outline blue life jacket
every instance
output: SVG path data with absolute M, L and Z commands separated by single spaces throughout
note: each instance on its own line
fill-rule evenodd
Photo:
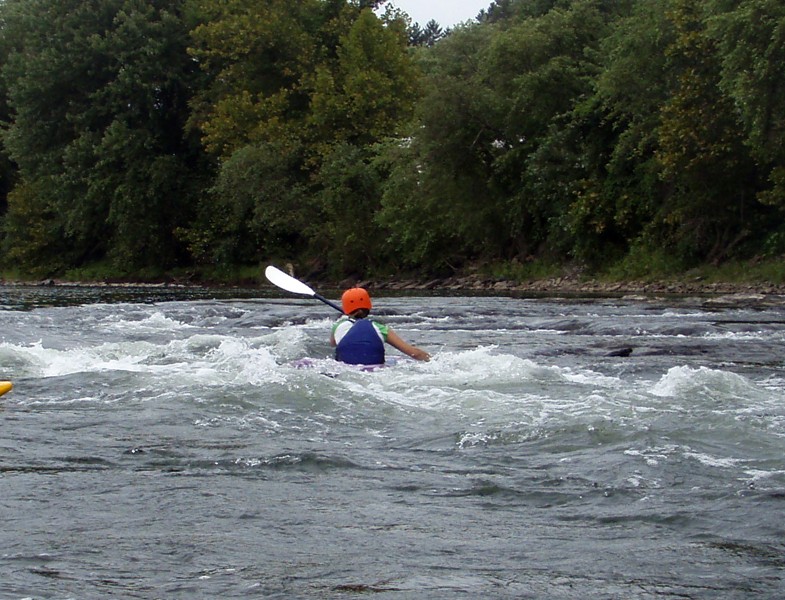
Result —
M 337 345 L 335 355 L 336 360 L 349 364 L 361 364 L 365 365 L 380 364 L 385 363 L 385 355 L 384 344 L 372 321 L 368 319 L 358 319 Z

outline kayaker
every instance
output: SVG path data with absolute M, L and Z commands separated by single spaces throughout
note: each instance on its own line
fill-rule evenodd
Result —
M 336 347 L 335 359 L 350 364 L 383 364 L 385 360 L 385 351 L 384 342 L 388 343 L 405 354 L 417 360 L 424 361 L 430 360 L 430 354 L 404 341 L 389 327 L 369 317 L 372 304 L 368 293 L 364 288 L 354 287 L 346 290 L 342 296 L 342 307 L 345 314 L 333 325 L 330 338 L 331 345 Z

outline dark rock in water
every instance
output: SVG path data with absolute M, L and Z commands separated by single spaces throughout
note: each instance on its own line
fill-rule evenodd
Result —
M 630 347 L 625 347 L 627 348 L 623 348 L 616 350 L 612 351 L 606 354 L 606 356 L 611 357 L 625 357 L 630 356 L 634 349 Z

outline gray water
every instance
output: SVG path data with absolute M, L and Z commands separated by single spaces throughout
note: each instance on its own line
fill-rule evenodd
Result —
M 239 292 L 0 287 L 0 377 L 16 384 L 0 403 L 0 598 L 414 598 L 778 598 L 785 595 L 785 312 L 782 298 L 640 298 L 376 297 L 376 314 L 405 338 L 433 354 L 430 364 L 402 359 L 381 371 L 365 372 L 332 362 L 326 336 L 335 312 L 320 302 Z M 316 359 L 309 368 L 296 367 L 304 356 Z M 610 356 L 631 347 L 630 356 Z

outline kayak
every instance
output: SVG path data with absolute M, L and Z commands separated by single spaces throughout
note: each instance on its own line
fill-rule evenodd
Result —
M 13 384 L 9 381 L 0 381 L 0 396 L 1 396 L 8 392 L 12 390 L 13 386 Z
M 331 371 L 331 365 L 335 365 L 335 367 L 347 368 L 362 372 L 373 372 L 405 363 L 410 361 L 405 357 L 392 356 L 387 358 L 384 364 L 372 364 L 368 365 L 360 364 L 349 364 L 330 359 L 324 359 L 302 358 L 289 362 L 288 365 L 298 369 L 317 369 L 322 370 L 323 374 L 333 376 L 336 374 Z
M 325 369 L 327 360 L 321 359 L 302 358 L 291 362 L 288 364 L 298 369 L 311 369 L 309 368 Z M 387 363 L 383 364 L 378 364 L 364 365 L 360 364 L 356 365 L 351 365 L 337 361 L 332 361 L 337 366 L 353 368 L 358 371 L 367 372 L 373 372 L 387 367 L 392 365 Z

